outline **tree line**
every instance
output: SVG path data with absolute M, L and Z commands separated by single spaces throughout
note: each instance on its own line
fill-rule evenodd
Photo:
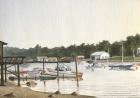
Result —
M 123 51 L 125 56 L 132 56 L 134 50 L 134 54 L 137 54 L 137 48 L 140 47 L 140 35 L 138 34 L 134 35 L 136 36 L 129 36 L 125 39 L 127 40 L 118 41 L 114 41 L 116 42 L 111 43 L 107 40 L 104 40 L 100 42 L 97 44 L 89 44 L 83 43 L 79 45 L 71 45 L 67 47 L 63 47 L 65 46 L 51 48 L 45 47 L 41 47 L 41 46 L 37 44 L 35 47 L 27 49 L 21 49 L 14 47 L 4 47 L 4 52 L 5 56 L 26 56 L 27 58 L 31 58 L 33 59 L 37 57 L 37 56 L 41 56 L 56 57 L 63 57 L 77 55 L 83 55 L 87 58 L 89 58 L 91 53 L 98 51 L 104 51 L 109 52 L 111 56 L 121 56 L 122 48 L 122 43 L 124 47 L 124 51 Z

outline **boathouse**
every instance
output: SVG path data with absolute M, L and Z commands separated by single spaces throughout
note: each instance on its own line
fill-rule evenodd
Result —
M 102 60 L 109 59 L 110 55 L 108 52 L 102 51 L 98 51 L 100 52 L 95 52 L 90 55 L 91 60 Z
M 137 55 L 140 55 L 140 47 L 138 48 L 137 49 Z

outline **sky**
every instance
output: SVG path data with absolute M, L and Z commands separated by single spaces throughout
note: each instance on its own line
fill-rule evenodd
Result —
M 103 40 L 108 40 L 111 42 L 125 40 L 127 36 L 134 35 L 137 33 L 140 34 L 140 0 L 0 0 L 0 40 L 8 43 L 8 46 L 23 48 L 27 48 L 34 47 L 37 43 L 43 47 L 50 47 L 48 48 L 63 46 L 67 47 L 68 46 L 74 44 L 78 45 L 82 43 L 89 43 L 89 44 L 101 42 Z

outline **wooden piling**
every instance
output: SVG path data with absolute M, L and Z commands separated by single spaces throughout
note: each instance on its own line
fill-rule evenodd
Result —
M 43 60 L 43 75 L 45 71 L 45 65 L 44 67 L 45 59 L 44 57 Z
M 20 86 L 20 72 L 19 63 L 17 66 L 18 78 L 18 86 Z
M 75 56 L 74 58 L 75 63 L 76 75 L 77 87 L 77 91 L 79 91 L 79 84 L 78 73 L 77 60 Z
M 1 64 L 1 86 L 4 86 L 4 79 L 3 68 L 3 64 Z
M 7 82 L 7 68 L 5 63 L 5 82 Z
M 57 57 L 57 78 L 58 90 L 59 92 L 59 61 Z
M 28 79 L 26 75 L 26 77 L 26 82 Z

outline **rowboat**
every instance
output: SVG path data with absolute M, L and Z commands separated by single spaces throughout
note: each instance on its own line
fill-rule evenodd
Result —
M 53 80 L 57 78 L 57 76 L 49 75 L 43 75 L 45 74 L 39 76 L 40 80 Z
M 48 75 L 55 76 L 59 78 L 76 78 L 76 73 L 71 71 L 60 71 L 58 75 L 57 71 L 53 71 L 49 72 L 48 71 L 43 74 L 44 75 Z M 77 76 L 79 79 L 83 79 L 82 78 L 83 73 L 79 72 L 78 71 Z

